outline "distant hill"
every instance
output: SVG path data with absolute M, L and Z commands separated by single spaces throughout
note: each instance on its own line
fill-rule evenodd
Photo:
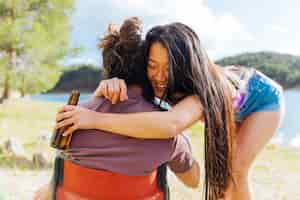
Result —
M 283 54 L 272 52 L 258 52 L 256 53 L 245 53 L 234 56 L 226 57 L 222 59 L 216 61 L 216 63 L 223 66 L 230 65 L 243 65 L 249 67 L 253 67 L 261 71 L 277 81 L 286 88 L 300 87 L 300 56 L 295 56 L 287 54 Z M 103 76 L 102 70 L 98 67 L 91 65 L 77 65 L 79 66 L 68 67 L 63 73 L 60 79 L 53 89 L 48 92 L 68 92 L 74 89 L 79 89 L 85 92 L 93 92 L 98 85 Z
M 249 67 L 253 67 L 263 72 L 269 76 L 277 81 L 286 88 L 296 87 L 300 86 L 300 56 L 295 56 L 287 54 L 282 54 L 274 52 L 259 52 L 255 53 L 245 53 L 234 56 L 226 57 L 215 62 L 223 66 L 230 65 L 243 65 Z
M 49 91 L 47 92 L 68 92 L 74 89 L 78 89 L 83 92 L 93 92 L 97 87 L 99 83 L 102 78 L 102 70 L 98 67 L 90 65 L 82 65 L 78 66 L 68 67 L 63 73 L 55 87 Z

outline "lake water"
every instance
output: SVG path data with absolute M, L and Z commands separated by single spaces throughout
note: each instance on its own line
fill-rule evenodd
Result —
M 272 142 L 278 144 L 285 145 L 289 145 L 300 149 L 300 122 L 299 118 L 300 114 L 300 90 L 287 90 L 285 92 L 286 112 L 284 120 L 282 125 L 278 131 L 275 137 L 273 137 Z M 53 102 L 60 102 L 64 103 L 67 102 L 68 96 L 70 94 L 43 94 L 39 95 L 32 96 L 33 101 L 34 100 Z M 87 100 L 92 94 L 81 94 L 80 98 L 80 102 Z

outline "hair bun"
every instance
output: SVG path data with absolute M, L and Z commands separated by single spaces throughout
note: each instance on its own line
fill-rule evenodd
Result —
M 142 22 L 139 18 L 135 17 L 133 17 L 126 20 L 125 20 L 120 29 L 120 38 L 121 42 L 138 42 L 141 40 L 142 30 Z
M 135 17 L 132 17 L 125 20 L 120 28 L 116 25 L 112 24 L 109 24 L 107 34 L 104 38 L 101 39 L 99 45 L 98 43 L 98 48 L 109 49 L 121 49 L 128 53 L 132 51 L 135 51 L 139 46 L 142 40 L 142 22 L 139 18 Z
M 109 49 L 107 48 L 112 48 L 120 41 L 120 37 L 119 28 L 117 25 L 113 24 L 109 24 L 108 27 L 107 31 L 107 35 L 102 38 L 97 46 L 98 48 Z
M 119 45 L 122 50 L 123 48 L 124 53 L 126 52 L 128 53 L 136 51 L 137 49 L 140 45 L 142 41 L 142 22 L 139 18 L 135 17 L 132 17 L 124 21 L 120 29 L 120 43 Z
M 143 53 L 141 50 L 142 44 L 143 43 L 141 34 L 142 26 L 141 28 L 142 22 L 137 17 L 133 17 L 125 20 L 120 28 L 115 25 L 110 24 L 108 27 L 107 35 L 103 37 L 98 45 L 99 48 L 103 48 L 102 54 L 103 62 L 103 66 L 106 72 L 108 78 L 116 76 L 127 80 L 127 78 L 132 76 L 135 72 L 133 67 L 137 62 L 141 62 Z

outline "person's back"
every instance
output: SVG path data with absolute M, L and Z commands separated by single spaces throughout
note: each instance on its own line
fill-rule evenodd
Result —
M 91 199 L 104 199 L 109 200 L 120 199 L 141 200 L 151 199 L 156 200 L 163 199 L 163 193 L 158 187 L 158 177 L 157 170 L 162 164 L 169 163 L 170 168 L 175 172 L 184 172 L 190 169 L 193 163 L 189 141 L 185 136 L 181 136 L 174 138 L 161 140 L 157 139 L 149 140 L 136 139 L 107 133 L 107 132 L 96 130 L 76 130 L 73 135 L 70 148 L 64 152 L 66 160 L 64 162 L 63 182 L 62 186 L 58 187 L 57 194 L 58 199 L 64 199 L 75 195 Z M 117 76 L 125 79 L 127 84 L 131 85 L 128 94 L 128 100 L 114 105 L 103 98 L 97 98 L 95 97 L 80 105 L 81 106 L 97 112 L 116 113 L 128 113 L 158 111 L 159 108 L 144 98 L 142 87 L 146 79 L 146 74 L 141 72 L 142 56 L 139 51 L 141 43 L 138 38 L 140 24 L 136 17 L 126 20 L 121 28 L 120 33 L 114 30 L 110 30 L 111 33 L 102 40 L 103 56 L 103 61 L 108 77 L 112 77 Z M 122 36 L 126 38 L 119 38 Z
M 156 139 L 144 140 L 117 135 L 108 133 L 104 131 L 94 130 L 79 130 L 74 133 L 68 152 L 70 152 L 74 158 L 81 157 L 81 164 L 82 164 L 88 167 L 97 168 L 134 176 L 144 175 L 153 171 L 162 164 L 170 160 L 173 148 L 175 145 L 176 139 L 174 138 L 162 140 Z M 128 92 L 128 100 L 114 105 L 105 99 L 96 97 L 85 103 L 82 106 L 98 112 L 111 113 L 127 113 L 159 111 L 159 108 L 151 103 L 147 102 L 143 97 L 139 88 L 130 88 Z M 79 154 L 86 155 L 92 155 L 85 158 Z M 75 153 L 80 151 L 80 153 Z
M 185 136 L 179 136 L 175 138 L 161 140 L 157 139 L 145 140 L 116 135 L 97 130 L 79 130 L 74 133 L 70 147 L 66 153 L 72 156 L 72 163 L 65 163 L 65 168 L 64 179 L 69 180 L 65 183 L 64 188 L 73 191 L 78 191 L 80 186 L 80 191 L 87 194 L 91 197 L 93 190 L 91 186 L 84 190 L 84 184 L 76 185 L 73 181 L 82 182 L 87 182 L 92 178 L 94 181 L 94 185 L 101 186 L 102 189 L 96 192 L 95 197 L 101 197 L 105 199 L 118 199 L 122 197 L 122 199 L 146 199 L 151 197 L 155 199 L 162 199 L 163 195 L 157 186 L 157 171 L 158 167 L 165 163 L 171 162 L 170 168 L 175 172 L 181 172 L 189 170 L 192 165 L 191 151 L 188 140 Z M 128 100 L 114 105 L 103 98 L 94 98 L 80 105 L 97 112 L 118 113 L 128 113 L 157 111 L 159 108 L 145 100 L 142 95 L 140 88 L 129 88 L 128 95 Z M 72 178 L 74 173 L 78 174 L 80 170 L 78 166 L 83 166 L 92 169 L 97 169 L 97 171 L 91 173 L 92 177 L 85 173 L 84 176 L 77 176 L 76 179 Z M 78 164 L 77 166 L 71 165 L 73 163 Z M 118 187 L 118 193 L 114 192 Z

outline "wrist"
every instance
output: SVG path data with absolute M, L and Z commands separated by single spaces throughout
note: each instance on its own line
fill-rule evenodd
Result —
M 91 127 L 89 128 L 94 129 L 100 129 L 101 127 L 101 119 L 100 121 L 102 113 L 98 112 L 93 112 L 92 118 L 91 121 L 91 125 L 90 125 Z

